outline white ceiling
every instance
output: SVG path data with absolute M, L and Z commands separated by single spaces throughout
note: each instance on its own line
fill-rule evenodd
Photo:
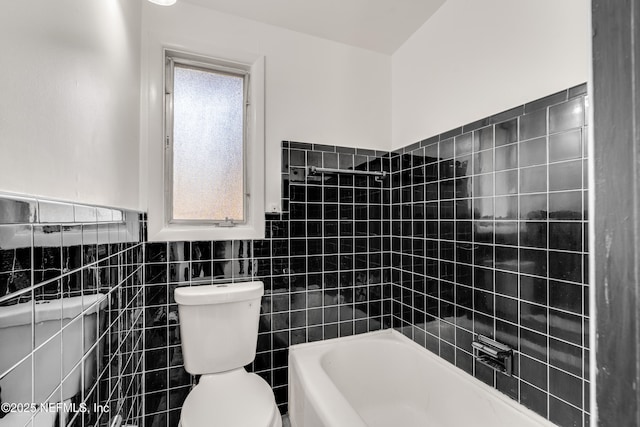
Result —
M 182 0 L 238 16 L 339 42 L 391 55 L 424 23 L 435 13 L 445 0 Z

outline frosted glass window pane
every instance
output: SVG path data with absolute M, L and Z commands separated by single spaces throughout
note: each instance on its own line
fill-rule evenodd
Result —
M 173 107 L 174 111 L 173 148 L 173 220 L 223 220 L 227 218 L 239 221 L 244 221 L 244 170 L 243 165 L 244 77 L 185 67 L 176 64 L 174 71 Z

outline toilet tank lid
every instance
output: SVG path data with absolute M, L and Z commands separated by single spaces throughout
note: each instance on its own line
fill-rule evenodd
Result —
M 253 281 L 251 282 L 229 283 L 209 285 L 204 285 L 184 287 L 177 288 L 174 295 L 176 303 L 183 305 L 203 305 L 251 300 L 264 296 L 264 286 L 262 281 Z

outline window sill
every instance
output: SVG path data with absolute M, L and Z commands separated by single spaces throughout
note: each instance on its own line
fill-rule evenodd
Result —
M 265 239 L 265 226 L 264 215 L 249 225 L 237 226 L 228 228 L 211 226 L 196 225 L 192 226 L 184 225 L 175 225 L 160 227 L 155 227 L 150 220 L 148 231 L 148 242 L 183 241 L 236 240 L 244 240 Z

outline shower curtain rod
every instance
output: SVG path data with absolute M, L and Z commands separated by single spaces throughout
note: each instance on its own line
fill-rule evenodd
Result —
M 313 175 L 326 173 L 333 174 L 340 174 L 363 175 L 374 176 L 376 181 L 380 181 L 387 176 L 387 172 L 373 171 L 365 171 L 349 169 L 321 168 L 323 167 L 309 166 L 309 175 Z

